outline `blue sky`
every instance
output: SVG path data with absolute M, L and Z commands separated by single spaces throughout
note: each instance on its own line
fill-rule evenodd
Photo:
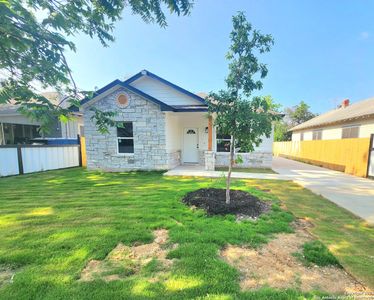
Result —
M 312 111 L 320 113 L 333 108 L 344 98 L 349 98 L 353 102 L 374 96 L 374 23 L 373 19 L 374 1 L 368 0 L 332 0 L 326 1 L 256 0 L 229 1 L 223 0 L 196 0 L 191 15 L 186 17 L 167 16 L 169 25 L 165 30 L 154 24 L 146 24 L 137 16 L 133 16 L 128 9 L 124 11 L 123 19 L 117 23 L 115 33 L 116 41 L 104 49 L 98 41 L 85 36 L 74 37 L 78 52 L 68 54 L 68 58 L 79 86 L 84 89 L 100 88 L 117 78 L 123 79 L 141 70 L 146 69 L 193 92 L 214 91 L 225 87 L 224 79 L 227 74 L 227 62 L 225 57 L 229 44 L 229 34 L 232 28 L 231 17 L 241 9 L 255 28 L 273 35 L 275 44 L 271 52 L 261 58 L 269 67 L 269 75 L 264 81 L 264 87 L 260 94 L 273 96 L 276 101 L 286 107 L 295 105 L 303 99 L 311 106 Z

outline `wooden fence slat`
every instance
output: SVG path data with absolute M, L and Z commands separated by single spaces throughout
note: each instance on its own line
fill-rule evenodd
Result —
M 273 143 L 273 154 L 276 156 L 283 156 L 322 166 L 331 169 L 362 177 L 367 177 L 368 166 L 370 138 L 356 138 L 352 139 L 326 140 L 304 141 L 276 142 Z

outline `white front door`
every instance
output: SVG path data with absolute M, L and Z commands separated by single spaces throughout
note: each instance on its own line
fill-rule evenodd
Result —
M 198 163 L 199 159 L 198 150 L 198 129 L 196 128 L 186 128 L 184 129 L 183 140 L 183 162 L 186 163 Z

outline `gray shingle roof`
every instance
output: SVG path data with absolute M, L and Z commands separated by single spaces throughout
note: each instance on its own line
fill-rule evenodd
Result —
M 296 126 L 290 129 L 290 131 L 295 131 L 310 128 L 316 128 L 331 124 L 343 123 L 360 119 L 374 118 L 374 98 L 370 98 L 365 100 L 352 104 L 346 107 L 341 107 L 320 115 L 314 118 Z

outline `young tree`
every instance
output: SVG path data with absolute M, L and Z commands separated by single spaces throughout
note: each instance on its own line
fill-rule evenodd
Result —
M 220 133 L 231 136 L 228 174 L 226 184 L 226 203 L 230 204 L 230 188 L 232 168 L 235 162 L 235 149 L 244 152 L 250 152 L 254 151 L 254 147 L 259 145 L 262 141 L 263 136 L 269 137 L 272 129 L 272 122 L 279 117 L 277 114 L 271 111 L 274 106 L 273 102 L 268 97 L 254 97 L 250 100 L 243 97 L 250 97 L 253 91 L 262 89 L 262 79 L 267 75 L 268 71 L 267 66 L 259 61 L 257 55 L 270 51 L 270 48 L 273 44 L 273 39 L 271 35 L 263 35 L 257 30 L 252 29 L 251 24 L 247 21 L 243 12 L 239 12 L 233 19 L 233 29 L 230 36 L 231 44 L 227 57 L 229 61 L 229 73 L 226 80 L 227 90 L 216 93 L 211 93 L 208 97 L 209 113 L 215 116 L 215 121 L 214 125 L 219 129 Z
M 115 22 L 121 18 L 122 11 L 126 8 L 139 15 L 146 22 L 154 22 L 163 27 L 167 26 L 166 18 L 162 8 L 163 5 L 172 13 L 179 15 L 188 15 L 192 7 L 193 0 L 81 0 L 0 0 L 0 103 L 6 103 L 11 100 L 20 105 L 20 110 L 31 118 L 40 121 L 45 124 L 55 117 L 65 120 L 69 115 L 70 111 L 52 103 L 46 98 L 40 95 L 38 89 L 51 88 L 68 96 L 65 101 L 69 101 L 73 105 L 79 106 L 79 92 L 74 80 L 72 73 L 65 56 L 65 49 L 76 51 L 75 44 L 68 38 L 82 32 L 92 38 L 97 37 L 104 47 L 114 40 L 112 33 Z M 105 132 L 106 126 L 106 121 L 111 119 L 103 112 L 95 112 L 96 117 L 104 117 L 97 121 Z

